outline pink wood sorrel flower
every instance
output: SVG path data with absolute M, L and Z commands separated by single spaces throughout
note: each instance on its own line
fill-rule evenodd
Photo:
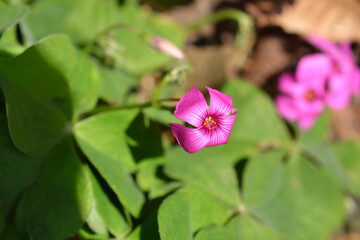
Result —
M 228 139 L 236 118 L 237 110 L 233 107 L 232 98 L 229 96 L 207 86 L 210 96 L 210 107 L 208 107 L 207 103 L 202 93 L 194 86 L 178 103 L 174 114 L 177 118 L 186 122 L 195 127 L 196 128 L 189 128 L 177 123 L 169 123 L 170 127 L 180 146 L 188 153 L 194 153 L 207 146 L 214 146 L 227 143 Z
M 290 121 L 298 121 L 300 128 L 305 130 L 310 128 L 319 114 L 321 113 L 324 107 L 324 103 L 323 99 L 325 91 L 325 78 L 321 76 L 321 72 L 314 75 L 315 71 L 296 71 L 295 75 L 288 73 L 282 74 L 279 79 L 279 88 L 285 95 L 278 96 L 275 101 L 279 114 L 286 119 Z M 313 58 L 311 63 L 321 65 L 323 60 L 320 56 L 310 56 Z M 303 58 L 300 62 L 297 70 L 301 69 L 307 65 L 307 59 Z M 317 59 L 312 57 L 320 57 Z
M 337 45 L 327 40 L 316 37 L 309 37 L 307 41 L 323 51 L 322 53 L 312 54 L 303 57 L 299 62 L 296 69 L 295 74 L 287 73 L 282 74 L 279 79 L 279 89 L 284 95 L 277 97 L 276 102 L 277 109 L 281 116 L 290 121 L 299 121 L 300 128 L 304 130 L 310 128 L 323 109 L 326 102 L 332 109 L 340 109 L 346 107 L 350 101 L 351 95 L 359 93 L 360 87 L 360 70 L 356 65 L 353 57 L 350 43 L 344 43 Z
M 346 107 L 349 103 L 352 94 L 358 94 L 360 89 L 360 71 L 355 62 L 352 52 L 350 43 L 346 42 L 339 45 L 333 43 L 328 40 L 313 36 L 306 40 L 323 52 L 322 55 L 329 61 L 321 67 L 327 72 L 327 93 L 324 99 L 330 107 L 334 109 L 340 109 Z

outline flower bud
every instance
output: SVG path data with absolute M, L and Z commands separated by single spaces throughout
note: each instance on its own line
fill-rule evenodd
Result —
M 168 55 L 178 59 L 183 59 L 184 57 L 184 53 L 177 47 L 172 43 L 167 40 L 160 37 L 156 37 L 151 39 L 151 45 L 156 49 Z

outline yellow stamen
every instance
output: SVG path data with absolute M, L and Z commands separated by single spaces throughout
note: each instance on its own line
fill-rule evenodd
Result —
M 216 128 L 216 124 L 217 124 L 215 119 L 211 116 L 207 116 L 209 117 L 206 117 L 203 123 L 203 124 L 207 129 L 212 130 Z

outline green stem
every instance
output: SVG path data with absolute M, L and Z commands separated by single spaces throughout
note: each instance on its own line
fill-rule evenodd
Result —
M 91 111 L 84 114 L 80 119 L 83 119 L 90 116 L 103 112 L 118 110 L 125 109 L 131 109 L 138 108 L 140 109 L 152 106 L 157 106 L 164 107 L 160 104 L 164 102 L 175 101 L 179 101 L 179 99 L 175 98 L 168 98 L 166 99 L 160 99 L 155 102 L 153 101 L 149 101 L 144 103 L 140 103 L 125 105 L 115 106 L 107 105 L 99 106 L 94 109 Z
M 158 86 L 156 90 L 154 96 L 153 94 L 152 102 L 154 106 L 158 107 L 160 106 L 159 104 L 159 100 L 158 100 L 163 90 L 167 84 L 170 80 L 171 79 L 168 75 L 164 77 Z
M 232 20 L 236 21 L 240 25 L 245 25 L 249 20 L 248 21 L 249 16 L 246 14 L 238 10 L 232 9 L 228 8 L 230 9 L 226 9 L 215 12 L 187 26 L 188 30 L 191 31 L 195 31 L 206 25 L 215 23 L 226 20 Z
M 165 100 L 159 100 L 160 97 L 165 87 L 168 83 L 173 81 L 177 79 L 184 78 L 184 77 L 186 73 L 191 71 L 191 68 L 187 65 L 183 66 L 180 66 L 167 73 L 162 79 L 155 92 L 151 100 L 153 104 L 153 106 L 158 107 L 160 107 L 159 102 Z
M 87 115 L 93 115 L 97 114 L 101 112 L 113 111 L 115 110 L 128 109 L 139 108 L 143 108 L 151 106 L 151 102 L 146 102 L 144 103 L 139 103 L 126 105 L 114 106 L 109 105 L 101 106 L 96 107 L 95 109 L 90 112 L 87 113 Z
M 188 33 L 196 31 L 202 27 L 206 25 L 212 24 L 226 20 L 231 20 L 235 21 L 238 25 L 239 29 L 239 33 L 236 37 L 234 44 L 240 50 L 242 54 L 238 57 L 237 66 L 242 67 L 255 42 L 255 31 L 253 18 L 249 15 L 241 11 L 235 9 L 227 8 L 229 9 L 224 9 L 213 13 L 187 26 Z

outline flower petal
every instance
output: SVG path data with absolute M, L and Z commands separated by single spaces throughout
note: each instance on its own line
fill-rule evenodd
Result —
M 209 137 L 208 142 L 206 146 L 214 146 L 228 143 L 228 139 L 236 119 L 237 113 L 236 114 L 228 116 L 222 115 L 224 116 L 217 117 L 217 126 L 214 130 L 210 131 L 208 137 Z
M 299 117 L 300 116 L 308 114 L 318 114 L 322 112 L 324 108 L 325 104 L 325 99 L 321 98 L 319 99 L 315 99 L 311 101 L 303 100 L 299 100 L 295 103 L 299 113 Z
M 346 58 L 353 62 L 355 61 L 354 58 L 351 46 L 351 43 L 349 42 L 345 42 L 341 44 L 340 47 L 343 53 Z
M 338 93 L 332 93 L 327 95 L 326 100 L 327 104 L 331 107 L 330 108 L 337 110 L 345 108 L 349 103 L 350 101 L 350 96 L 346 94 Z
M 297 108 L 299 113 L 299 117 L 310 114 L 318 114 L 322 112 L 324 108 L 324 99 L 316 99 L 312 101 L 308 101 L 304 99 L 305 100 L 299 100 L 295 102 Z
M 284 93 L 288 94 L 292 96 L 298 96 L 302 97 L 303 96 L 306 89 L 301 85 L 297 83 L 292 73 L 287 72 L 280 75 L 278 82 L 278 86 L 280 90 Z
M 284 118 L 290 121 L 294 121 L 294 120 L 298 119 L 298 112 L 295 104 L 294 99 L 291 98 L 286 96 L 278 96 L 275 101 L 277 109 L 280 115 Z
M 202 126 L 203 122 L 207 115 L 208 111 L 208 107 L 205 99 L 202 93 L 195 87 L 194 87 L 182 98 L 181 98 L 176 107 L 174 114 L 178 119 L 185 121 L 190 124 L 196 127 L 198 127 Z
M 354 80 L 352 75 L 346 74 L 334 74 L 329 80 L 329 91 L 326 96 L 326 101 L 329 106 L 334 109 L 341 109 L 345 107 L 349 104 L 351 96 L 352 89 L 351 82 L 352 81 Z
M 205 130 L 201 128 L 191 129 L 177 123 L 171 123 L 169 124 L 171 128 L 173 133 L 179 144 L 186 152 L 190 153 L 194 153 L 205 147 L 208 141 L 208 137 Z
M 347 94 L 347 93 L 351 91 L 351 81 L 353 77 L 352 75 L 348 74 L 333 74 L 329 80 L 328 83 L 328 87 L 330 92 L 342 92 Z
M 340 50 L 337 45 L 328 40 L 327 39 L 315 36 L 311 36 L 307 38 L 307 40 L 308 42 L 320 50 L 330 55 L 334 58 L 339 60 L 342 58 Z
M 310 129 L 310 128 L 314 123 L 317 117 L 317 115 L 313 114 L 315 115 L 310 115 L 302 116 L 299 120 L 299 126 L 302 130 L 306 130 Z
M 318 92 L 320 91 L 322 92 L 324 91 L 326 78 L 333 72 L 333 62 L 329 56 L 325 54 L 311 54 L 301 58 L 298 64 L 295 75 L 298 82 L 303 84 Z
M 224 115 L 228 114 L 232 111 L 233 107 L 232 99 L 231 97 L 216 90 L 208 87 L 205 87 L 208 89 L 210 96 L 210 109 L 209 111 L 211 115 Z

